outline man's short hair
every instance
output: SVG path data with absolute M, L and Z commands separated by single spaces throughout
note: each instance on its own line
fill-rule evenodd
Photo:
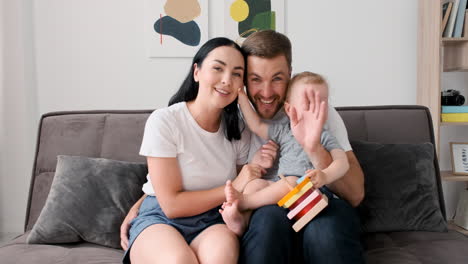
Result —
M 291 42 L 285 35 L 280 33 L 273 30 L 262 30 L 254 33 L 247 37 L 242 44 L 242 48 L 245 52 L 247 56 L 251 56 L 251 55 L 269 59 L 276 57 L 280 55 L 284 55 L 287 61 L 289 67 L 291 70 L 292 60 Z

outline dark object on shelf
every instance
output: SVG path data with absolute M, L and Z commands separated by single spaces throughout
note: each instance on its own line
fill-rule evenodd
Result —
M 441 92 L 441 105 L 452 105 L 456 106 L 463 105 L 465 102 L 465 97 L 462 95 L 460 95 L 460 92 L 456 90 L 450 89 L 449 90 Z

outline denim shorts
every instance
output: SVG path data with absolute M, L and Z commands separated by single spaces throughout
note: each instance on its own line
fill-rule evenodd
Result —
M 218 210 L 220 207 L 214 208 L 204 213 L 195 216 L 170 219 L 164 214 L 155 196 L 147 196 L 144 200 L 140 207 L 138 216 L 130 222 L 131 226 L 129 232 L 129 248 L 125 253 L 123 263 L 130 263 L 129 258 L 129 252 L 133 243 L 140 233 L 146 228 L 152 225 L 159 224 L 165 224 L 173 227 L 180 232 L 180 233 L 189 245 L 195 237 L 208 227 L 217 224 L 224 224 L 222 217 Z

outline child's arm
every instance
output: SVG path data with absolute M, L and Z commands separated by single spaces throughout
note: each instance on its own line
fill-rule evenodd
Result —
M 341 149 L 331 149 L 330 153 L 333 160 L 331 164 L 326 168 L 322 170 L 313 169 L 315 170 L 309 170 L 305 173 L 310 177 L 312 182 L 316 188 L 322 187 L 324 185 L 329 184 L 344 176 L 344 174 L 348 171 L 349 167 L 349 163 L 345 152 Z M 315 163 L 311 160 L 313 165 Z
M 258 136 L 265 140 L 269 140 L 268 131 L 268 124 L 262 121 L 258 115 L 254 110 L 250 104 L 249 100 L 243 89 L 243 88 L 239 89 L 238 102 L 239 104 L 247 124 L 250 130 Z

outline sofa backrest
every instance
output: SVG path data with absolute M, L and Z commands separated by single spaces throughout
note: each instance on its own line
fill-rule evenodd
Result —
M 69 155 L 94 157 L 137 162 L 144 162 L 145 158 L 138 155 L 139 150 L 146 120 L 153 110 L 141 110 L 139 111 L 86 111 L 56 112 L 45 114 L 41 117 L 36 146 L 36 156 L 33 167 L 25 224 L 25 231 L 31 230 L 39 215 L 46 201 L 55 172 L 57 160 L 57 155 Z
M 342 117 L 347 128 L 349 140 L 351 141 L 357 140 L 392 144 L 390 143 L 421 143 L 430 142 L 435 146 L 433 125 L 430 112 L 427 107 L 414 105 L 391 105 L 389 106 L 369 106 L 347 107 L 338 107 L 336 108 Z M 434 153 L 434 164 L 438 195 L 439 204 L 444 218 L 446 218 L 446 212 L 441 182 L 439 165 L 436 153 Z
M 81 111 L 48 113 L 42 116 L 39 126 L 36 149 L 36 157 L 34 162 L 25 222 L 25 231 L 32 229 L 46 201 L 54 175 L 58 155 L 72 155 L 103 158 L 126 161 L 145 162 L 145 158 L 138 155 L 145 123 L 152 110 L 140 110 L 136 111 Z M 337 108 L 345 123 L 350 140 L 361 140 L 385 143 L 411 143 L 434 142 L 432 123 L 429 110 L 421 106 L 368 106 L 364 107 L 341 107 Z M 439 195 L 439 200 L 443 215 L 445 215 L 445 210 L 438 168 L 437 159 L 434 159 Z

